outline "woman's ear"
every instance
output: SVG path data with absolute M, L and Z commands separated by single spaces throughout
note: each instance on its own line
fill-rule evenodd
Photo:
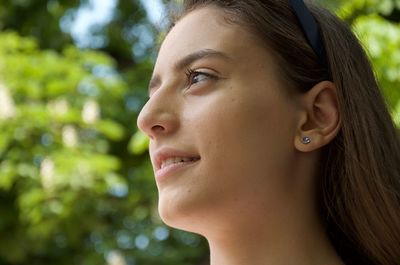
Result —
M 302 152 L 309 152 L 320 148 L 326 145 L 333 140 L 340 130 L 341 121 L 338 107 L 338 103 L 336 87 L 331 81 L 323 81 L 314 86 L 311 90 L 301 96 L 301 113 L 295 138 L 295 145 L 296 149 Z

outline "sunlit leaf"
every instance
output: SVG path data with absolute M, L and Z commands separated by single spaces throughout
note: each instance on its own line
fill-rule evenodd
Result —
M 129 140 L 128 150 L 134 154 L 137 155 L 144 153 L 148 148 L 149 140 L 147 136 L 143 133 L 141 131 L 137 131 L 131 138 L 130 142 Z

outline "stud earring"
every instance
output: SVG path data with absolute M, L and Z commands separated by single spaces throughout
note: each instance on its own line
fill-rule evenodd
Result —
M 311 142 L 311 138 L 307 136 L 304 137 L 303 136 L 301 140 L 303 144 L 310 144 Z

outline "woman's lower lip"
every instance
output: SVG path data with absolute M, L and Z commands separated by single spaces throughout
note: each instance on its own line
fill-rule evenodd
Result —
M 155 176 L 157 181 L 161 181 L 168 177 L 170 177 L 174 174 L 183 169 L 185 169 L 199 162 L 199 160 L 195 160 L 197 161 L 181 162 L 172 164 L 165 167 L 156 171 L 155 174 Z

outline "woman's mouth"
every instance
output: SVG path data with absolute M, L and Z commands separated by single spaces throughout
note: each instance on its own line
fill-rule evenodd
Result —
M 201 158 L 195 157 L 171 157 L 161 162 L 160 169 L 162 169 L 171 165 L 176 164 L 183 163 L 194 162 L 200 159 Z
M 173 174 L 175 174 L 179 171 L 184 169 L 195 164 L 200 160 L 200 156 L 197 155 L 191 152 L 187 152 L 175 149 L 169 148 L 163 148 L 158 150 L 153 153 L 152 158 L 155 174 L 157 181 L 160 181 Z

